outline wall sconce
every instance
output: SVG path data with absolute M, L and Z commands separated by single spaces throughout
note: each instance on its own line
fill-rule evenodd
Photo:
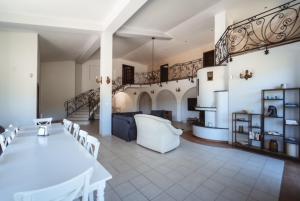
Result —
M 102 84 L 102 76 L 100 76 L 100 80 L 96 75 L 96 83 L 98 84 Z
M 179 87 L 175 89 L 177 91 L 175 92 L 180 92 L 181 90 Z
M 253 73 L 248 70 L 244 70 L 246 71 L 244 73 L 240 73 L 240 78 L 243 79 L 248 80 L 248 79 L 253 77 Z
M 194 83 L 194 81 L 193 76 L 188 76 L 188 80 L 192 83 Z
M 266 47 L 265 52 L 264 50 L 265 55 L 268 55 L 269 54 L 269 50 L 267 46 Z
M 150 93 L 153 94 L 154 94 L 154 90 L 151 90 Z
M 111 81 L 109 77 L 107 75 L 106 83 L 109 84 L 110 84 Z

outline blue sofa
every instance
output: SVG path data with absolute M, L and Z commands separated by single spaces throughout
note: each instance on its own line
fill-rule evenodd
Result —
M 136 125 L 134 117 L 135 114 L 142 114 L 142 112 L 128 112 L 124 113 L 113 113 L 112 116 L 112 133 L 113 135 L 122 139 L 128 141 L 136 140 L 137 132 Z

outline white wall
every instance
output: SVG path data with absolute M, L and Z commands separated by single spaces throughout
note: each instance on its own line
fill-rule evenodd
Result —
M 218 66 L 217 67 L 213 67 L 203 68 L 197 71 L 197 77 L 199 80 L 199 95 L 197 98 L 197 106 L 204 107 L 215 107 L 215 92 L 213 91 L 228 90 L 228 67 Z M 208 71 L 213 73 L 213 78 L 212 80 L 208 80 L 207 75 Z
M 41 76 L 40 99 L 40 112 L 43 117 L 52 117 L 56 120 L 60 120 L 65 118 L 66 114 L 64 106 L 64 102 L 69 99 L 75 96 L 75 61 L 60 61 L 58 62 L 47 62 L 41 63 Z
M 204 45 L 197 48 L 186 51 L 182 53 L 180 53 L 171 57 L 168 57 L 154 63 L 160 64 L 156 66 L 156 69 L 159 69 L 161 64 L 162 65 L 165 64 L 169 64 L 169 66 L 179 63 L 187 62 L 193 60 L 198 59 L 203 57 L 203 52 L 205 52 L 214 49 L 214 45 L 213 43 L 209 43 L 209 44 Z
M 261 90 L 264 89 L 279 87 L 281 83 L 286 83 L 288 87 L 299 87 L 299 52 L 294 49 L 295 45 L 299 47 L 300 42 L 294 44 L 282 46 L 270 49 L 269 55 L 265 55 L 263 51 L 259 51 L 239 56 L 233 58 L 233 62 L 229 63 L 229 113 L 229 118 L 231 123 L 231 116 L 232 112 L 243 110 L 248 110 L 255 113 L 261 113 Z M 254 77 L 247 80 L 239 78 L 239 74 L 244 71 L 247 69 L 254 73 Z M 231 127 L 230 132 L 231 134 Z
M 75 95 L 79 95 L 82 91 L 82 64 L 76 64 L 75 67 Z
M 113 112 L 127 112 L 136 111 L 136 107 L 134 101 L 132 96 L 131 98 L 131 95 L 125 92 L 119 92 L 114 95 L 112 100 L 113 102 Z
M 113 60 L 113 79 L 115 79 L 122 76 L 122 65 L 124 64 L 132 66 L 136 67 L 135 68 L 135 73 L 140 72 L 147 72 L 148 70 L 148 66 L 143 64 L 141 64 L 137 62 L 127 60 L 119 58 Z
M 172 112 L 172 120 L 178 121 L 177 120 L 177 102 L 176 97 L 172 92 L 167 89 L 164 89 L 157 94 L 156 99 L 156 109 L 161 110 L 173 111 Z
M 143 114 L 150 114 L 152 109 L 152 101 L 151 96 L 146 92 L 144 92 L 140 94 L 138 102 L 138 109 L 140 112 L 141 110 Z
M 17 125 L 32 124 L 32 119 L 36 118 L 37 100 L 37 78 L 38 56 L 38 35 L 35 33 L 28 33 L 0 32 L 0 73 L 1 77 L 0 82 L 0 125 L 7 126 L 11 123 Z
M 126 88 L 124 92 L 114 95 L 113 108 L 120 108 L 120 112 L 124 112 L 139 111 L 139 97 L 141 93 L 146 92 L 150 95 L 152 102 L 152 109 L 155 110 L 161 108 L 157 102 L 157 97 L 160 92 L 167 89 L 174 95 L 176 99 L 177 107 L 175 112 L 176 116 L 172 117 L 174 121 L 182 121 L 182 117 L 181 113 L 182 109 L 182 105 L 181 103 L 183 99 L 184 94 L 190 89 L 196 87 L 196 82 L 192 83 L 187 79 L 183 80 L 179 80 L 178 82 L 174 81 L 169 81 L 168 84 L 162 83 L 163 87 L 159 87 L 156 83 L 150 86 L 148 85 L 141 85 L 143 86 L 137 85 L 138 86 L 133 85 L 130 87 Z M 176 88 L 180 88 L 180 92 L 176 92 Z M 151 91 L 155 91 L 152 95 Z M 118 98 L 120 100 L 114 100 Z
M 96 82 L 96 76 L 100 77 L 100 60 L 98 59 L 94 59 L 96 60 L 89 60 L 82 64 L 81 81 L 81 92 L 83 92 L 87 91 L 91 89 L 95 89 L 99 87 L 99 86 Z

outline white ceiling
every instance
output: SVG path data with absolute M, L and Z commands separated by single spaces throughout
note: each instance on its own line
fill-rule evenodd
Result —
M 249 9 L 249 0 L 148 0 L 148 2 L 141 8 L 118 30 L 114 40 L 114 57 L 117 58 L 121 57 L 125 59 L 131 60 L 145 64 L 150 64 L 151 52 L 151 35 L 161 39 L 172 39 L 170 40 L 156 40 L 155 43 L 157 60 L 172 56 L 191 49 L 214 42 L 214 14 L 225 9 L 235 22 L 251 16 L 286 2 L 289 0 L 251 0 L 251 9 Z M 41 54 L 41 61 L 68 60 L 76 60 L 82 63 L 90 55 L 99 48 L 99 37 L 102 30 L 116 13 L 115 11 L 121 7 L 127 2 L 142 2 L 147 0 L 31 0 L 21 1 L 19 0 L 0 0 L 0 30 L 18 30 L 35 32 L 39 33 L 39 42 Z
M 95 29 L 97 26 L 99 30 L 114 8 L 124 0 L 87 0 L 36 0 L 0 0 L 0 19 L 11 18 L 16 19 L 20 18 L 26 23 L 26 19 L 30 19 L 30 23 L 43 23 L 44 19 L 49 23 L 50 21 L 54 23 L 59 22 L 57 25 L 64 22 L 71 25 L 75 26 L 84 25 L 88 28 L 89 27 Z
M 225 10 L 234 23 L 282 4 L 290 0 L 251 0 L 251 9 L 249 9 L 249 0 L 192 0 L 154 0 L 145 4 L 123 27 L 123 29 L 146 30 L 149 32 L 153 31 L 153 33 L 160 32 L 174 39 L 168 40 L 155 40 L 155 59 L 158 61 L 198 47 L 205 46 L 214 42 L 214 15 L 220 11 Z M 135 48 L 131 51 L 126 52 L 118 51 L 125 54 L 115 54 L 115 56 L 130 60 L 136 61 L 147 65 L 151 65 L 151 36 L 146 39 L 144 38 L 145 43 Z M 131 47 L 131 42 L 126 45 Z M 122 29 L 118 31 L 122 33 Z

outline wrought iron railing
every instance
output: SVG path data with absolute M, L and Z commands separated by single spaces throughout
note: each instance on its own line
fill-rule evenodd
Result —
M 99 88 L 97 89 L 92 89 L 82 93 L 64 102 L 64 105 L 67 117 L 84 106 L 88 106 L 89 110 L 89 117 L 91 117 L 93 111 L 92 110 L 92 109 L 94 105 L 99 103 L 99 95 L 100 90 Z M 97 102 L 98 100 L 98 103 L 95 102 Z
M 93 119 L 93 115 L 97 108 L 99 104 L 100 100 L 100 88 L 96 89 L 92 89 L 83 93 L 82 93 L 75 97 L 64 102 L 64 106 L 66 111 L 67 117 L 81 108 L 81 107 L 86 106 L 89 108 L 89 117 Z M 168 80 L 169 81 L 179 80 L 184 79 L 189 79 L 192 83 L 196 75 L 198 69 L 202 68 L 202 59 L 197 59 L 192 61 L 181 63 L 176 64 L 169 67 Z M 135 84 L 139 85 L 160 83 L 160 71 L 153 71 L 156 75 L 157 79 L 149 81 L 148 78 L 151 72 L 135 73 Z M 126 86 L 122 85 L 122 79 L 123 78 L 119 77 L 112 81 L 112 93 L 114 94 L 120 90 L 124 90 Z
M 294 0 L 274 8 L 229 26 L 216 44 L 215 47 L 215 57 L 217 65 L 221 64 L 229 58 L 233 56 L 264 48 L 266 49 L 266 55 L 268 52 L 268 48 L 290 43 L 300 41 L 300 21 L 299 17 L 300 7 L 300 0 Z
M 194 77 L 196 77 L 197 70 L 198 70 L 203 67 L 202 62 L 202 58 L 198 59 L 182 63 L 175 64 L 169 67 L 168 74 L 168 81 L 187 79 L 193 80 Z M 135 73 L 135 84 L 147 84 L 160 83 L 160 71 L 158 70 L 153 72 L 156 75 L 156 79 L 154 80 L 149 80 L 148 78 L 149 76 L 152 72 L 145 72 L 139 73 Z

